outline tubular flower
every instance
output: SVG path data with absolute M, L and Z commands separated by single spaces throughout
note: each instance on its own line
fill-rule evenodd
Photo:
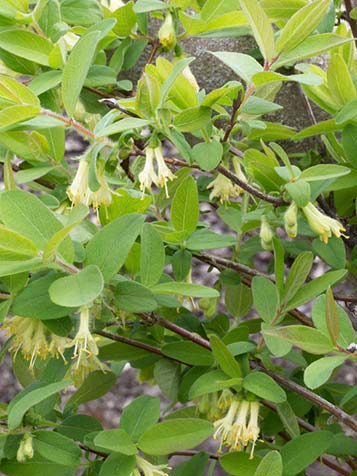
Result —
M 101 0 L 102 5 L 107 8 L 112 12 L 113 12 L 119 8 L 124 6 L 126 4 L 119 0 Z
M 159 43 L 167 49 L 173 49 L 176 44 L 176 35 L 175 28 L 172 15 L 168 13 L 158 33 Z
M 288 208 L 284 215 L 284 224 L 285 230 L 288 236 L 292 238 L 296 237 L 297 235 L 297 214 L 298 210 L 297 206 L 295 202 L 292 202 L 290 206 Z
M 230 202 L 230 197 L 234 198 L 238 197 L 242 193 L 242 189 L 237 185 L 232 183 L 231 180 L 222 174 L 219 173 L 215 179 L 207 186 L 208 190 L 212 188 L 212 192 L 210 194 L 209 199 L 217 198 L 222 203 L 226 202 Z
M 80 204 L 89 205 L 89 163 L 84 159 L 80 159 L 77 171 L 73 181 L 69 188 L 67 190 L 67 194 L 69 198 L 74 205 Z
M 77 358 L 76 368 L 78 369 L 83 360 L 87 360 L 89 358 L 93 356 L 97 356 L 99 352 L 95 340 L 90 331 L 90 326 L 89 322 L 90 318 L 88 306 L 82 306 L 80 313 L 80 323 L 78 331 L 72 342 L 68 343 L 68 347 L 74 347 L 73 358 Z
M 150 463 L 150 462 L 139 456 L 136 456 L 136 461 L 137 467 L 132 474 L 132 476 L 136 476 L 141 474 L 145 476 L 168 476 L 168 474 L 162 470 L 167 469 L 171 469 L 166 465 L 154 465 Z
M 98 191 L 92 191 L 89 187 L 89 162 L 85 159 L 80 159 L 77 171 L 73 181 L 69 188 L 67 190 L 67 194 L 69 198 L 74 205 L 81 204 L 88 206 L 92 205 L 94 209 L 98 209 L 99 205 L 109 206 L 112 200 L 112 193 L 104 177 L 104 169 L 100 171 L 97 168 L 97 179 L 100 185 Z
M 313 231 L 317 234 L 324 243 L 328 243 L 328 239 L 333 235 L 337 237 L 344 236 L 341 232 L 346 231 L 342 224 L 336 220 L 326 215 L 321 212 L 311 202 L 303 208 L 302 209 L 305 215 L 311 229 Z
M 272 242 L 274 235 L 270 225 L 266 217 L 264 216 L 263 215 L 261 222 L 260 234 L 259 234 L 261 242 L 261 245 L 264 250 L 269 251 L 272 249 Z
M 10 319 L 6 319 L 3 326 L 8 335 L 13 335 L 14 337 L 11 349 L 9 349 L 17 353 L 20 349 L 26 361 L 27 359 L 30 363 L 30 367 L 32 369 L 38 356 L 42 359 L 46 358 L 49 352 L 46 334 L 47 329 L 41 320 L 35 319 L 25 318 L 18 316 L 16 316 Z
M 165 188 L 166 197 L 168 198 L 169 197 L 167 187 L 167 180 L 171 181 L 175 179 L 175 176 L 168 167 L 165 162 L 164 159 L 162 152 L 162 147 L 160 146 L 154 149 L 154 151 L 157 165 L 158 169 L 158 174 L 157 178 L 156 185 Z
M 239 161 L 238 158 L 234 157 L 232 159 L 233 167 L 235 174 L 241 181 L 246 182 L 247 182 L 247 179 L 244 173 L 243 172 Z M 241 194 L 243 190 L 241 188 Z
M 167 166 L 164 159 L 162 152 L 162 148 L 163 147 L 159 146 L 155 148 L 147 147 L 145 150 L 146 155 L 146 159 L 145 164 L 143 170 L 139 173 L 140 189 L 143 193 L 146 189 L 150 190 L 153 183 L 157 186 L 165 188 L 166 195 L 168 198 L 167 180 L 174 180 L 176 177 Z M 154 164 L 156 163 L 157 168 L 157 172 L 156 172 Z
M 21 441 L 18 449 L 17 452 L 16 458 L 18 462 L 23 463 L 27 461 L 28 459 L 32 459 L 34 455 L 34 451 L 32 441 L 32 435 L 29 433 L 25 433 Z
M 61 357 L 66 364 L 66 360 L 64 356 L 64 352 L 66 348 L 67 348 L 70 341 L 67 337 L 57 336 L 59 335 L 52 334 L 51 339 L 51 341 L 48 349 L 50 354 L 57 359 L 58 359 L 60 355 Z
M 158 179 L 154 167 L 154 149 L 149 147 L 145 148 L 146 157 L 145 164 L 143 170 L 139 173 L 140 189 L 144 194 L 145 190 L 147 189 L 150 191 L 153 183 L 157 183 Z
M 259 410 L 259 402 L 251 402 L 244 400 L 240 401 L 234 396 L 225 417 L 222 418 L 213 423 L 216 429 L 216 431 L 213 436 L 216 440 L 219 436 L 220 442 L 220 446 L 219 451 L 221 452 L 223 446 L 229 447 L 231 451 L 239 451 L 247 447 L 251 442 L 252 446 L 250 456 L 250 458 L 253 458 L 254 448 L 259 435 L 260 430 L 258 422 Z

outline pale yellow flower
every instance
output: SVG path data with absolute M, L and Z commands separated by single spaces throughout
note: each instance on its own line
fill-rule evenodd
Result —
M 171 13 L 168 13 L 158 33 L 158 37 L 161 44 L 163 46 L 168 49 L 172 49 L 176 44 L 176 35 L 175 28 L 173 20 Z
M 208 189 L 212 189 L 209 198 L 211 200 L 216 198 L 222 203 L 226 202 L 230 202 L 230 199 L 233 198 L 239 197 L 243 190 L 237 185 L 232 183 L 230 179 L 219 172 L 217 176 L 207 187 Z
M 73 358 L 77 358 L 77 367 L 78 367 L 82 359 L 86 359 L 91 355 L 97 356 L 99 352 L 96 342 L 90 331 L 90 317 L 89 308 L 86 306 L 82 306 L 80 312 L 80 323 L 78 331 L 76 335 L 73 340 L 69 343 L 67 347 L 74 347 Z
M 175 179 L 175 176 L 168 167 L 165 162 L 162 152 L 161 146 L 154 149 L 155 157 L 158 170 L 156 185 L 160 187 L 164 187 L 165 189 L 166 197 L 169 198 L 167 187 L 167 180 L 171 181 Z
M 342 224 L 335 219 L 329 217 L 321 212 L 310 202 L 306 206 L 302 208 L 310 227 L 312 231 L 316 233 L 324 243 L 328 243 L 328 239 L 333 235 L 339 238 L 341 235 L 346 236 L 341 233 L 346 231 Z
M 272 242 L 274 235 L 271 227 L 266 217 L 264 215 L 261 220 L 261 223 L 260 234 L 259 234 L 261 242 L 261 245 L 264 250 L 269 251 L 272 249 Z
M 172 469 L 165 465 L 166 464 L 160 465 L 154 465 L 140 456 L 136 456 L 137 469 L 134 470 L 133 475 L 138 475 L 142 474 L 144 476 L 168 476 L 168 474 L 164 471 L 162 470 L 167 469 Z
M 16 458 L 18 462 L 23 463 L 27 461 L 28 459 L 32 459 L 34 455 L 34 451 L 32 441 L 32 435 L 29 433 L 25 433 L 23 437 L 20 442 L 19 449 L 18 447 Z
M 221 452 L 223 446 L 227 446 L 232 451 L 240 451 L 251 444 L 250 458 L 253 458 L 254 448 L 260 432 L 258 420 L 259 414 L 259 402 L 255 401 L 250 402 L 245 400 L 240 401 L 237 397 L 233 395 L 232 400 L 227 413 L 226 416 L 213 423 L 216 429 L 213 438 L 215 439 L 220 438 L 220 446 L 219 451 Z
M 292 202 L 290 206 L 288 208 L 284 215 L 284 224 L 285 230 L 288 236 L 293 238 L 297 236 L 297 216 L 298 208 L 295 202 Z
M 32 369 L 38 356 L 39 357 L 44 360 L 47 356 L 49 351 L 46 337 L 47 329 L 41 320 L 21 317 L 20 316 L 16 316 L 9 319 L 4 320 L 3 328 L 9 336 L 13 336 L 11 350 L 15 352 L 15 354 L 20 350 L 26 360 L 30 361 L 29 365 Z
M 143 170 L 139 173 L 140 189 L 144 194 L 146 189 L 150 191 L 153 183 L 157 186 L 165 188 L 166 195 L 168 198 L 167 182 L 168 180 L 172 181 L 176 178 L 166 164 L 162 153 L 162 149 L 161 145 L 155 148 L 148 147 L 144 150 L 146 155 L 145 164 Z

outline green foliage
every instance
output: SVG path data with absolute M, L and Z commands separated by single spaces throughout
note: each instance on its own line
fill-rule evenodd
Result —
M 203 476 L 223 470 L 230 476 L 290 476 L 308 474 L 316 459 L 345 473 L 357 453 L 350 432 L 356 430 L 356 388 L 350 388 L 340 369 L 357 364 L 355 334 L 351 320 L 357 271 L 356 234 L 357 100 L 355 46 L 349 20 L 356 18 L 356 11 L 346 12 L 342 1 L 310 0 L 1 0 L 0 5 L 0 160 L 4 178 L 0 194 L 0 324 L 7 339 L 0 352 L 0 361 L 10 350 L 14 373 L 22 388 L 9 404 L 1 403 L 0 473 L 9 476 Z M 140 395 L 123 408 L 116 425 L 85 414 L 87 403 L 115 393 L 128 364 L 137 370 L 140 393 L 144 382 L 165 398 Z M 290 118 L 295 128 L 281 122 L 279 92 L 288 81 L 302 90 L 290 101 L 311 102 L 324 111 L 323 121 L 311 116 L 311 124 L 299 117 Z M 216 78 L 195 77 L 196 59 L 183 49 L 197 38 L 210 38 L 211 46 L 202 49 L 203 61 L 226 68 L 227 83 L 216 85 Z M 216 47 L 215 38 L 232 38 L 251 34 L 257 47 L 243 53 Z M 81 136 L 79 157 L 70 157 L 65 146 L 70 137 Z M 316 58 L 323 53 L 326 66 L 318 67 Z M 170 459 L 177 454 L 186 458 L 177 464 Z M 208 440 L 218 440 L 218 446 L 208 446 Z

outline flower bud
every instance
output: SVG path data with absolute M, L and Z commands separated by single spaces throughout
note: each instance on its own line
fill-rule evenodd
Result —
M 176 43 L 176 34 L 172 16 L 169 12 L 166 17 L 158 33 L 158 37 L 161 45 L 165 47 L 166 49 L 170 50 L 175 47 Z
M 284 215 L 284 224 L 285 230 L 288 236 L 292 238 L 296 237 L 297 233 L 297 213 L 298 209 L 296 203 L 294 202 L 293 201 L 287 210 Z
M 261 241 L 261 245 L 264 250 L 269 251 L 272 249 L 272 242 L 274 235 L 271 227 L 266 217 L 264 216 L 263 215 L 261 222 L 260 234 L 259 234 Z
M 18 449 L 17 452 L 16 458 L 18 462 L 23 463 L 27 461 L 28 459 L 32 459 L 34 455 L 34 453 L 32 441 L 32 435 L 29 433 L 25 433 L 21 441 Z

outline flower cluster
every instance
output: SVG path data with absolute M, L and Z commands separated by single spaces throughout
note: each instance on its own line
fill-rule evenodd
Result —
M 97 169 L 97 178 L 99 185 L 98 190 L 92 191 L 89 186 L 89 162 L 85 159 L 81 159 L 75 176 L 71 185 L 67 190 L 67 194 L 69 198 L 74 205 L 81 204 L 88 206 L 93 206 L 94 209 L 98 209 L 100 205 L 109 206 L 112 200 L 112 192 L 105 179 L 104 173 L 104 169 L 102 170 Z
M 63 353 L 68 342 L 67 338 L 51 334 L 41 320 L 26 318 L 18 316 L 5 319 L 3 325 L 6 334 L 13 337 L 12 345 L 10 350 L 16 353 L 20 350 L 26 360 L 30 362 L 30 368 L 33 368 L 37 358 L 46 359 L 49 354 L 56 357 L 60 355 L 64 358 Z
M 146 189 L 150 191 L 153 183 L 157 186 L 165 188 L 166 196 L 168 199 L 167 180 L 174 180 L 175 176 L 167 166 L 164 159 L 161 145 L 155 148 L 147 147 L 145 150 L 146 157 L 145 164 L 143 170 L 139 173 L 140 189 L 144 194 Z M 156 161 L 157 171 L 155 169 L 155 163 Z
M 216 198 L 222 203 L 226 202 L 226 203 L 230 202 L 231 198 L 237 198 L 243 193 L 243 189 L 239 185 L 235 184 L 228 178 L 224 175 L 219 172 L 216 178 L 206 187 L 212 190 L 209 197 L 210 200 Z M 238 178 L 244 182 L 247 180 L 242 170 L 238 161 L 233 158 L 233 166 L 235 173 Z
M 233 396 L 230 403 L 228 410 L 224 417 L 214 422 L 214 426 L 216 430 L 214 434 L 214 439 L 220 439 L 220 445 L 219 451 L 221 452 L 224 445 L 233 451 L 240 451 L 251 444 L 250 458 L 253 458 L 255 444 L 258 439 L 260 431 L 258 420 L 259 412 L 259 402 L 253 401 L 240 400 L 235 396 Z
M 328 239 L 333 235 L 339 238 L 341 235 L 344 236 L 342 232 L 346 231 L 342 224 L 338 221 L 326 215 L 319 211 L 317 207 L 310 202 L 304 207 L 302 209 L 312 231 L 316 233 L 324 243 L 328 243 Z

